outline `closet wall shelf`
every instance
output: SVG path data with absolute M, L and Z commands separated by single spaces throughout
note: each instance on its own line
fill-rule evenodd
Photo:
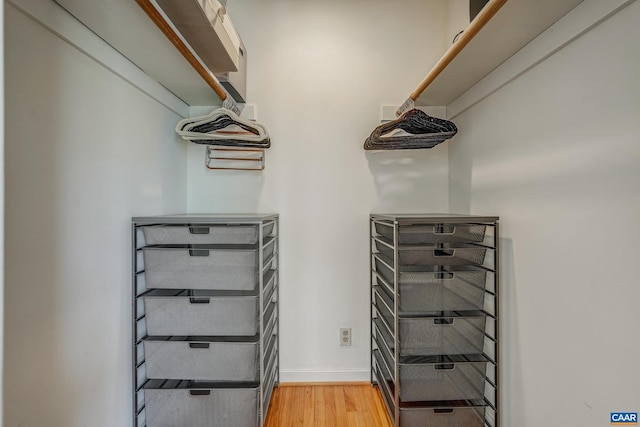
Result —
M 188 105 L 220 105 L 222 97 L 227 96 L 223 86 L 211 70 L 185 60 L 184 53 L 175 47 L 144 11 L 141 5 L 147 5 L 148 11 L 152 2 L 148 0 L 141 0 L 139 5 L 136 1 L 122 0 L 103 1 L 99 0 L 53 0 L 58 4 L 151 77 L 168 89 Z
M 486 11 L 490 9 L 498 9 L 477 34 L 469 40 L 465 40 L 464 34 L 449 50 L 410 96 L 418 106 L 445 106 L 449 104 L 481 80 L 532 40 L 581 3 L 583 0 L 491 0 L 469 26 L 466 33 L 476 29 L 481 20 L 486 19 Z M 467 43 L 463 48 L 455 45 Z

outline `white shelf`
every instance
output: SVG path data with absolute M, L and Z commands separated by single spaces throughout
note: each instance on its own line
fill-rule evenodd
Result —
M 189 105 L 220 105 L 219 98 L 206 83 L 133 0 L 55 0 L 86 26 L 161 84 Z M 583 0 L 509 0 L 416 100 L 417 106 L 444 106 L 448 105 L 567 13 L 578 5 Z
M 486 25 L 423 92 L 416 101 L 417 106 L 444 106 L 448 105 L 548 28 L 583 1 L 581 0 L 509 0 Z
M 54 0 L 58 4 L 141 69 L 189 105 L 220 105 L 221 101 L 217 95 L 184 58 L 178 50 L 173 46 L 134 0 Z

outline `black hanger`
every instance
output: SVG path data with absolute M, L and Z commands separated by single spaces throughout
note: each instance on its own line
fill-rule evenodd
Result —
M 264 127 L 256 123 L 241 118 L 233 112 L 224 108 L 220 108 L 205 116 L 185 119 L 180 121 L 176 127 L 176 132 L 186 140 L 199 144 L 233 147 L 266 148 L 270 148 L 270 139 L 268 133 Z
M 404 113 L 397 119 L 381 125 L 377 127 L 365 141 L 364 146 L 364 150 L 387 150 L 418 149 L 431 148 L 452 137 L 457 133 L 457 128 L 453 122 L 446 120 L 430 116 L 418 109 L 413 109 Z M 398 129 L 405 131 L 408 134 L 384 136 Z

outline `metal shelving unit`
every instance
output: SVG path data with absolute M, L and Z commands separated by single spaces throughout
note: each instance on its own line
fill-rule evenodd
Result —
M 375 214 L 370 217 L 371 272 L 371 381 L 379 387 L 391 419 L 396 427 L 442 427 L 449 426 L 480 427 L 499 427 L 499 338 L 498 217 L 436 214 L 415 215 Z
M 132 218 L 132 261 L 133 415 L 135 427 L 224 426 L 260 427 L 264 424 L 273 390 L 279 383 L 279 335 L 278 215 L 181 215 Z

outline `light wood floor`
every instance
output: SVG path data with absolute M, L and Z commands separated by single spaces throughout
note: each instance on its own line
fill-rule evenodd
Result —
M 366 383 L 347 383 L 343 384 L 309 384 L 305 385 L 295 384 L 283 384 L 276 388 L 273 395 L 265 424 L 266 427 L 392 427 L 387 414 L 386 408 L 378 389 Z

